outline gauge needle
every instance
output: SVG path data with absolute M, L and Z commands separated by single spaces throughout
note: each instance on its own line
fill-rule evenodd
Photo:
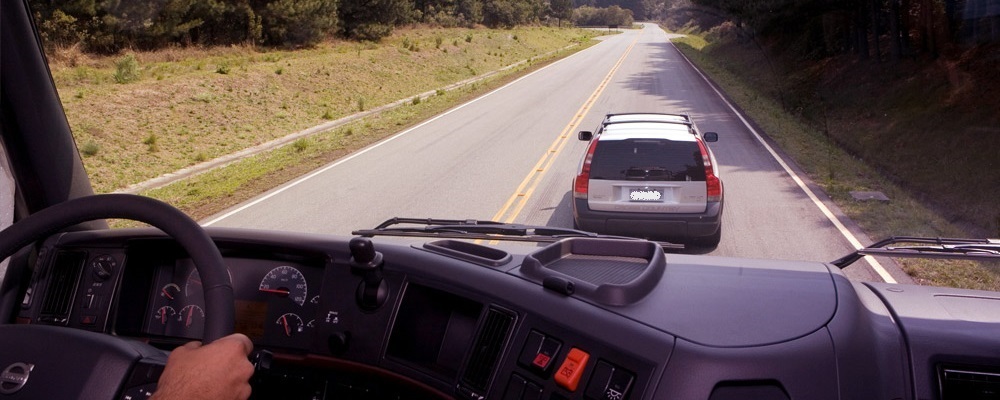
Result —
M 283 295 L 287 295 L 289 294 L 289 290 L 277 289 L 270 289 L 260 288 L 259 291 L 269 293 L 279 294 Z
M 165 288 L 163 289 L 161 289 L 164 296 L 171 300 L 175 299 L 174 298 Z
M 186 327 L 190 327 L 192 320 L 194 307 L 191 307 L 188 314 L 185 325 Z
M 161 311 L 161 324 L 166 324 L 166 314 L 165 310 L 163 311 Z
M 290 328 L 288 323 L 287 321 L 287 317 L 283 315 L 281 318 L 282 319 L 282 323 L 284 327 L 286 335 L 287 336 L 291 336 Z

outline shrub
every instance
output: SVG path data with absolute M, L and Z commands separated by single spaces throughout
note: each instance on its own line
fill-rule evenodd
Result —
M 308 140 L 304 138 L 302 138 L 295 141 L 292 146 L 296 152 L 302 152 L 308 148 L 310 144 Z
M 155 133 L 151 133 L 144 139 L 143 139 L 142 143 L 148 146 L 148 152 L 155 152 L 158 150 L 157 141 L 157 137 Z
M 225 75 L 229 73 L 231 69 L 230 65 L 226 62 L 221 62 L 223 63 L 218 64 L 216 69 L 216 73 Z
M 114 78 L 117 83 L 122 84 L 133 82 L 139 80 L 140 76 L 138 62 L 133 54 L 129 54 L 115 61 L 116 70 L 114 74 Z
M 81 153 L 85 156 L 93 156 L 97 154 L 100 150 L 100 146 L 95 142 L 91 140 L 86 142 L 80 149 Z
M 420 104 L 421 100 L 420 95 L 416 96 L 411 100 L 411 104 L 413 105 L 417 105 Z

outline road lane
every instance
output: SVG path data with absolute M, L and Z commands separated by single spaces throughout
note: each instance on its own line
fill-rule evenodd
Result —
M 718 131 L 721 141 L 712 144 L 725 185 L 725 205 L 722 243 L 710 254 L 744 257 L 830 261 L 854 249 L 725 103 L 669 43 L 667 33 L 651 25 L 606 38 L 597 45 L 533 73 L 513 83 L 318 171 L 307 179 L 281 187 L 213 224 L 217 225 L 347 234 L 353 229 L 370 227 L 393 216 L 490 219 L 499 216 L 516 222 L 571 227 L 570 185 L 586 143 L 574 139 L 576 129 L 592 130 L 607 112 L 673 112 L 690 114 L 703 131 Z M 871 269 L 861 263 L 846 270 L 853 280 L 881 280 Z M 560 146 L 556 155 L 546 155 L 568 127 L 573 127 L 572 138 Z M 518 189 L 533 175 L 541 175 L 530 194 Z M 513 197 L 525 196 L 523 208 L 509 209 Z M 542 175 L 536 169 L 547 156 L 549 164 Z

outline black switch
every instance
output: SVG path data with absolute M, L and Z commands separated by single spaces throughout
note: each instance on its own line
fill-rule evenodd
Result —
M 612 365 L 600 359 L 595 366 L 594 370 L 588 383 L 584 394 L 587 399 L 597 400 L 602 399 L 610 381 L 615 369 Z
M 543 388 L 540 386 L 529 381 L 526 385 L 521 400 L 541 400 L 542 398 Z
M 593 400 L 622 400 L 627 398 L 635 377 L 633 373 L 625 369 L 600 360 L 596 365 L 586 388 L 585 393 L 585 398 Z
M 623 400 L 628 394 L 634 380 L 634 374 L 622 368 L 619 367 L 615 368 L 604 394 L 603 400 Z
M 520 400 L 526 384 L 526 380 L 517 374 L 513 374 L 508 384 L 504 395 L 503 400 Z

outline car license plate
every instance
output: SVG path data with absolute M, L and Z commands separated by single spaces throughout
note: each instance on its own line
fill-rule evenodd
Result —
M 661 191 L 657 189 L 643 188 L 638 189 L 631 189 L 630 192 L 629 201 L 634 202 L 657 202 L 662 201 L 663 195 Z

